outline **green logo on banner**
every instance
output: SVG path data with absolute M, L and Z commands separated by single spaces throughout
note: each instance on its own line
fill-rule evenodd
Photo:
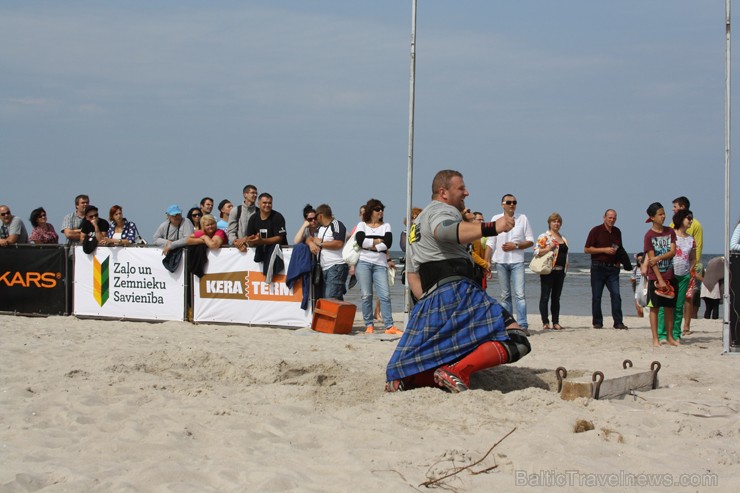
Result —
M 98 261 L 98 259 L 94 257 L 93 272 L 93 296 L 101 308 L 107 301 L 109 297 L 109 256 L 102 263 Z

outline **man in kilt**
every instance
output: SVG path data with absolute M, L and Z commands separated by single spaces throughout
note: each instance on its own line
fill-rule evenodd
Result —
M 531 348 L 527 337 L 510 314 L 506 311 L 475 282 L 473 263 L 465 245 L 486 236 L 491 236 L 513 229 L 515 218 L 505 216 L 489 223 L 465 222 L 461 214 L 465 207 L 465 198 L 469 195 L 461 173 L 453 170 L 444 170 L 437 173 L 432 184 L 432 201 L 415 220 L 408 235 L 408 255 L 406 267 L 408 285 L 419 301 L 411 312 L 408 325 L 387 367 L 386 391 L 391 392 L 427 386 L 437 386 L 455 393 L 469 389 L 470 375 L 480 370 L 515 361 L 528 354 Z

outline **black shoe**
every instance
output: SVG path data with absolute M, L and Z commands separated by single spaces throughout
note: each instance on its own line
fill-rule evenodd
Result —
M 624 323 L 614 324 L 614 329 L 628 330 L 627 329 L 629 328 L 623 324 Z
M 601 324 L 593 324 L 593 328 L 596 329 L 602 329 L 603 327 L 603 325 Z

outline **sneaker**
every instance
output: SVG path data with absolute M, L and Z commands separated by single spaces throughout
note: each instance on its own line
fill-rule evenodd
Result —
M 457 393 L 468 390 L 468 386 L 463 382 L 461 378 L 454 374 L 449 366 L 444 366 L 437 369 L 434 373 L 434 380 L 436 384 L 443 388 L 444 388 L 453 393 Z
M 365 332 L 367 334 L 373 334 L 374 332 L 374 326 L 372 325 L 368 325 Z
M 614 329 L 626 330 L 629 328 L 622 323 L 619 323 L 614 325 Z
M 403 331 L 400 330 L 394 326 L 391 326 L 385 330 L 385 334 L 392 334 L 394 335 L 399 334 L 403 334 Z
M 391 393 L 396 392 L 404 391 L 405 387 L 402 380 L 393 380 L 385 383 L 385 392 Z

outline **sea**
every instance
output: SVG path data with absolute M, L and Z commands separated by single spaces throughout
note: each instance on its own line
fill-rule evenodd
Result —
M 584 316 L 591 316 L 590 255 L 582 253 L 569 253 L 569 265 L 561 297 L 561 315 Z M 539 315 L 540 284 L 540 276 L 529 271 L 527 266 L 525 280 L 525 292 L 528 316 L 534 316 Z M 625 317 L 636 316 L 634 297 L 630 281 L 631 272 L 620 270 L 620 288 L 622 303 L 622 312 Z M 391 287 L 391 299 L 393 312 L 403 312 L 404 294 L 405 287 L 401 282 L 400 275 L 401 269 L 398 267 L 395 285 Z M 605 326 L 611 326 L 611 303 L 608 291 L 605 287 L 602 296 L 602 310 Z M 355 285 L 345 296 L 345 300 L 354 303 L 358 306 L 358 314 L 361 307 L 361 297 L 359 285 Z M 494 266 L 493 278 L 488 280 L 487 294 L 498 300 L 500 292 Z M 403 259 L 402 251 L 391 251 L 392 259 Z M 702 255 L 704 265 L 716 255 Z M 527 265 L 531 259 L 532 253 L 528 252 L 525 259 Z M 533 326 L 538 327 L 539 323 Z

